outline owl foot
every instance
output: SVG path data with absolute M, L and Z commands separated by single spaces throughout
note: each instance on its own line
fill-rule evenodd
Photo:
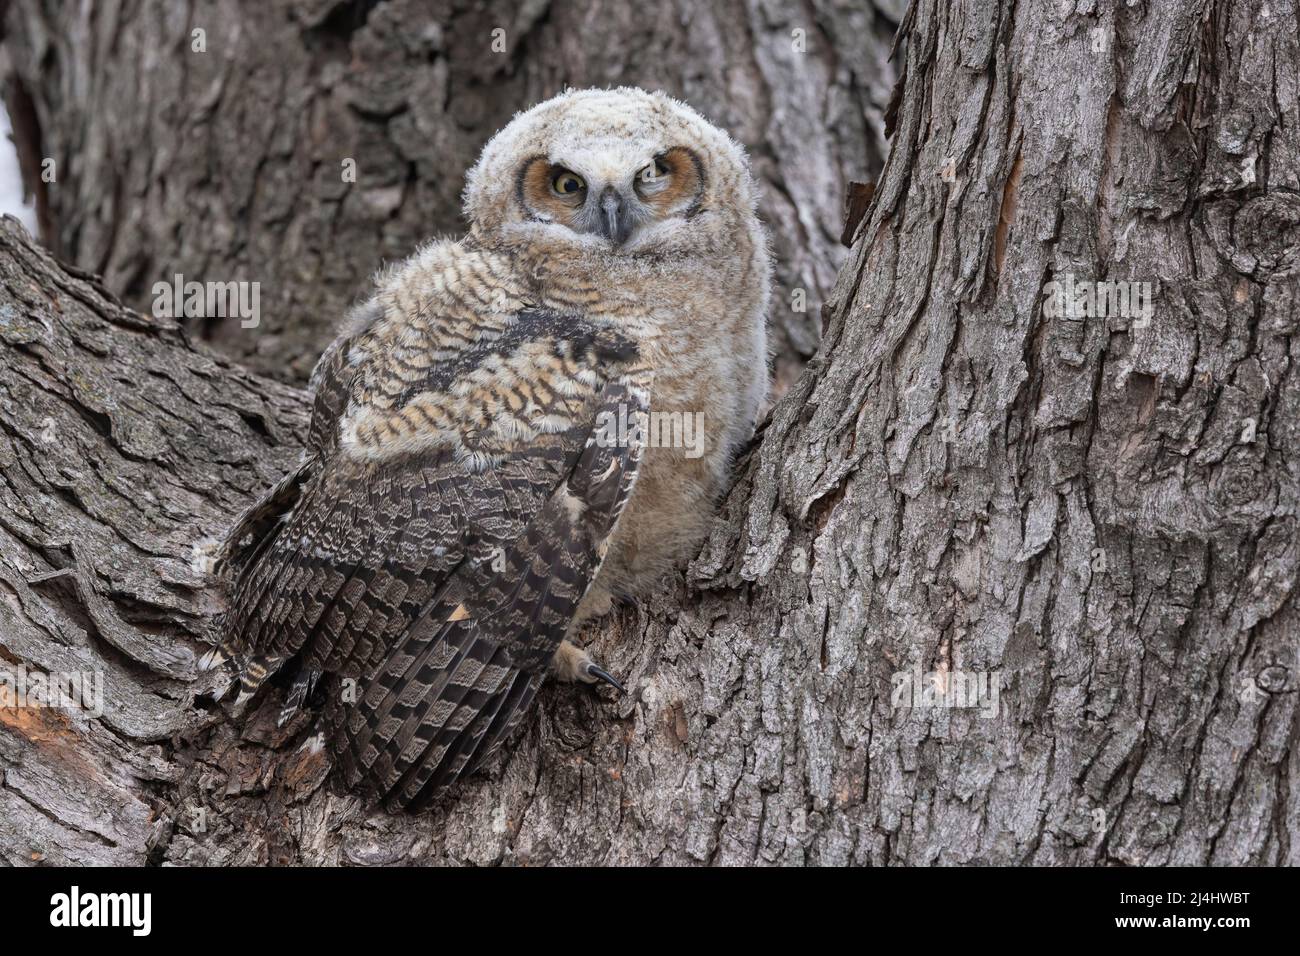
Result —
M 592 684 L 598 681 L 603 681 L 621 692 L 625 691 L 624 686 L 595 661 L 590 656 L 586 651 L 565 640 L 561 642 L 552 661 L 552 671 L 559 680 Z

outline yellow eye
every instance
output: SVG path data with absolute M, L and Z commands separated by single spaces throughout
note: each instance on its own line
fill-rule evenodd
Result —
M 556 175 L 552 182 L 552 187 L 557 194 L 571 196 L 586 188 L 584 181 L 574 173 L 565 171 Z
M 667 174 L 669 170 L 664 163 L 657 159 L 653 163 L 643 168 L 637 176 L 644 183 L 652 183 L 661 177 Z

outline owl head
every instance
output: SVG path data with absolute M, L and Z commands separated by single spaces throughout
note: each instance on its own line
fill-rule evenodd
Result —
M 546 244 L 552 251 L 633 257 L 662 255 L 677 249 L 700 249 L 700 239 L 714 237 L 754 215 L 756 193 L 742 147 L 688 106 L 662 93 L 621 88 L 569 91 L 519 114 L 489 141 L 467 178 L 464 204 L 472 235 L 485 242 Z

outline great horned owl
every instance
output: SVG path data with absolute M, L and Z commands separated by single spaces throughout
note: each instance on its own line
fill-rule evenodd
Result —
M 321 677 L 338 685 L 324 697 L 324 731 L 346 781 L 393 808 L 417 804 L 484 761 L 522 718 L 548 669 L 564 680 L 618 682 L 567 637 L 619 597 L 636 597 L 699 546 L 737 447 L 749 438 L 768 387 L 765 324 L 771 270 L 765 234 L 755 214 L 755 189 L 741 147 L 694 111 L 664 94 L 622 89 L 567 92 L 519 115 L 489 142 L 469 175 L 463 204 L 471 229 L 462 241 L 435 241 L 378 278 L 375 294 L 354 312 L 313 373 L 314 407 L 304 461 L 236 523 L 223 552 L 233 591 L 220 643 L 204 662 L 236 674 L 241 704 L 287 661 L 299 666 L 283 711 L 291 715 Z

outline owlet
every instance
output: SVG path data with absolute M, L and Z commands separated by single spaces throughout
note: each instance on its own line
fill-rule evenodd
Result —
M 471 228 L 461 241 L 436 240 L 378 278 L 373 296 L 353 312 L 313 373 L 314 406 L 304 460 L 236 524 L 223 553 L 232 588 L 221 641 L 205 660 L 237 676 L 241 704 L 287 662 L 298 668 L 283 713 L 293 714 L 320 678 L 333 686 L 322 705 L 322 729 L 345 780 L 393 809 L 417 804 L 484 761 L 520 721 L 548 670 L 563 680 L 618 682 L 566 637 L 621 598 L 643 594 L 699 547 L 737 448 L 749 439 L 768 388 L 765 321 L 771 275 L 766 236 L 755 214 L 756 191 L 741 147 L 696 112 L 664 94 L 626 89 L 571 91 L 520 114 L 488 143 L 468 177 L 463 204 Z

